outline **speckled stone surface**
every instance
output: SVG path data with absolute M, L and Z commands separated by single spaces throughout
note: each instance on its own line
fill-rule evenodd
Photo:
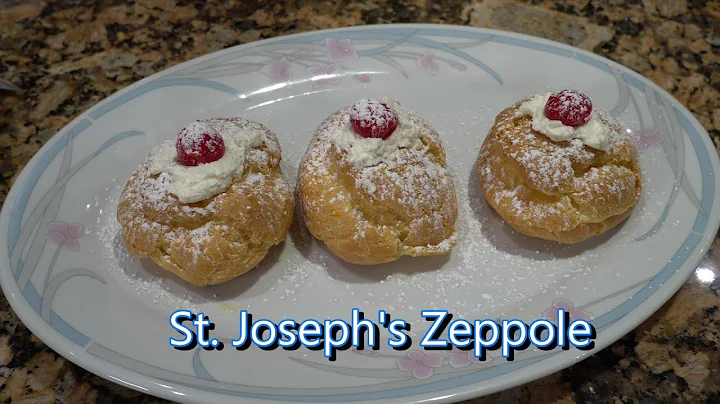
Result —
M 146 76 L 195 57 L 230 46 L 285 34 L 354 25 L 402 22 L 446 23 L 496 28 L 544 37 L 587 49 L 628 66 L 662 86 L 695 114 L 720 148 L 720 1 L 668 0 L 589 0 L 471 1 L 463 0 L 339 1 L 225 1 L 210 5 L 202 1 L 33 1 L 7 0 L 0 2 L 0 78 L 23 88 L 23 93 L 0 92 L 0 204 L 17 174 L 44 142 L 76 116 L 114 92 Z M 720 403 L 720 243 L 718 239 L 701 266 L 715 274 L 714 282 L 692 277 L 673 299 L 633 332 L 584 362 L 529 384 L 471 402 L 475 403 L 672 402 Z M 163 402 L 103 380 L 65 361 L 36 338 L 21 324 L 2 296 L 0 302 L 0 402 L 67 403 Z

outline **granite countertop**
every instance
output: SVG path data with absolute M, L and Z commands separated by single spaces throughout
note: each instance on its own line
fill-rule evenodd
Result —
M 4 200 L 15 177 L 41 145 L 73 118 L 116 91 L 144 77 L 184 61 L 226 47 L 285 34 L 354 25 L 401 22 L 447 23 L 504 29 L 556 40 L 604 55 L 643 74 L 675 96 L 696 115 L 720 149 L 720 1 L 680 0 L 579 0 L 481 1 L 451 0 L 440 2 L 415 0 L 387 1 L 330 0 L 325 2 L 248 0 L 219 2 L 210 6 L 196 0 L 158 0 L 127 3 L 115 0 L 86 2 L 6 0 L 0 3 L 0 78 L 21 87 L 23 93 L 0 92 L 0 204 Z M 568 403 L 573 402 L 720 402 L 720 242 L 718 238 L 701 265 L 715 274 L 714 282 L 693 275 L 677 295 L 642 325 L 614 344 L 581 363 L 532 383 L 472 402 Z M 98 378 L 60 357 L 27 330 L 10 308 L 4 296 L 0 300 L 0 402 L 50 403 L 55 402 L 163 402 Z

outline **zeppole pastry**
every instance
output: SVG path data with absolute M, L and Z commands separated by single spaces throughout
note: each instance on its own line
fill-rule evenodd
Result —
M 641 172 L 638 166 L 638 152 L 632 140 L 621 133 L 620 124 L 606 112 L 593 107 L 589 97 L 572 89 L 559 92 L 538 95 L 519 102 L 500 113 L 483 144 L 478 161 L 479 180 L 486 200 L 508 224 L 524 235 L 570 244 L 580 242 L 609 230 L 627 218 L 639 201 L 641 194 Z
M 263 125 L 239 118 L 217 118 L 196 121 L 181 130 L 175 141 L 168 141 L 156 147 L 130 178 L 120 198 L 117 215 L 129 253 L 142 258 L 149 257 L 160 266 L 197 287 L 223 283 L 245 273 L 257 265 L 266 255 L 270 247 L 283 242 L 292 220 L 294 202 L 292 193 L 282 174 L 280 166 L 281 150 L 275 135 Z
M 302 215 L 311 234 L 324 242 L 333 253 L 349 263 L 367 265 L 391 262 L 402 256 L 428 256 L 448 253 L 455 245 L 455 223 L 457 216 L 457 203 L 454 185 L 450 174 L 446 168 L 446 155 L 439 135 L 423 118 L 389 98 L 364 99 L 329 116 L 316 131 L 300 166 L 298 181 L 298 190 Z

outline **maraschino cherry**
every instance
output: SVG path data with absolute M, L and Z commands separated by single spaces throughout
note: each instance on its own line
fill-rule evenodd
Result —
M 590 100 L 586 95 L 574 90 L 564 90 L 552 94 L 547 101 L 544 111 L 546 117 L 551 120 L 560 120 L 565 126 L 578 127 L 584 125 L 589 121 L 592 110 L 592 104 Z
M 203 164 L 211 163 L 222 158 L 225 152 L 225 145 L 222 137 L 210 126 L 200 121 L 196 121 L 182 129 L 177 135 L 176 146 L 178 161 L 185 166 L 197 166 Z
M 363 99 L 353 106 L 350 113 L 350 122 L 355 132 L 359 135 L 365 138 L 372 138 L 387 139 L 395 130 L 399 123 L 398 116 L 396 112 L 385 104 L 373 99 Z

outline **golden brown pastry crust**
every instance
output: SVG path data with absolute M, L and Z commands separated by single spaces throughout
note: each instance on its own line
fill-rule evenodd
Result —
M 125 243 L 130 253 L 141 258 L 150 258 L 160 266 L 195 286 L 205 286 L 223 283 L 245 273 L 257 265 L 266 255 L 269 248 L 282 242 L 292 221 L 294 203 L 292 193 L 282 174 L 280 166 L 281 150 L 276 137 L 269 129 L 260 125 L 264 133 L 262 145 L 246 152 L 243 176 L 223 192 L 200 202 L 185 204 L 167 190 L 167 177 L 149 173 L 150 155 L 131 177 L 120 198 L 117 215 Z M 219 118 L 242 126 L 251 122 L 240 118 Z
M 438 134 L 427 122 L 411 111 L 406 111 L 413 123 L 422 126 L 421 140 L 425 146 L 424 150 L 400 149 L 391 160 L 368 167 L 355 167 L 347 159 L 347 152 L 333 145 L 329 139 L 348 123 L 349 107 L 333 114 L 324 121 L 314 135 L 299 169 L 298 189 L 301 212 L 311 235 L 325 242 L 332 252 L 345 261 L 356 264 L 367 265 L 391 262 L 402 256 L 430 256 L 448 253 L 455 245 L 455 222 L 457 218 L 457 203 L 454 185 L 450 174 L 446 169 L 445 153 Z
M 555 142 L 546 136 L 532 129 L 532 118 L 528 116 L 515 116 L 522 101 L 500 113 L 483 144 L 478 161 L 478 170 L 481 188 L 488 203 L 505 221 L 522 234 L 569 244 L 580 242 L 609 230 L 627 218 L 640 200 L 642 188 L 637 148 L 627 136 L 620 135 L 620 129 L 616 122 L 601 112 L 603 119 L 609 124 L 614 126 L 617 134 L 608 152 L 587 147 L 579 140 L 568 142 Z

